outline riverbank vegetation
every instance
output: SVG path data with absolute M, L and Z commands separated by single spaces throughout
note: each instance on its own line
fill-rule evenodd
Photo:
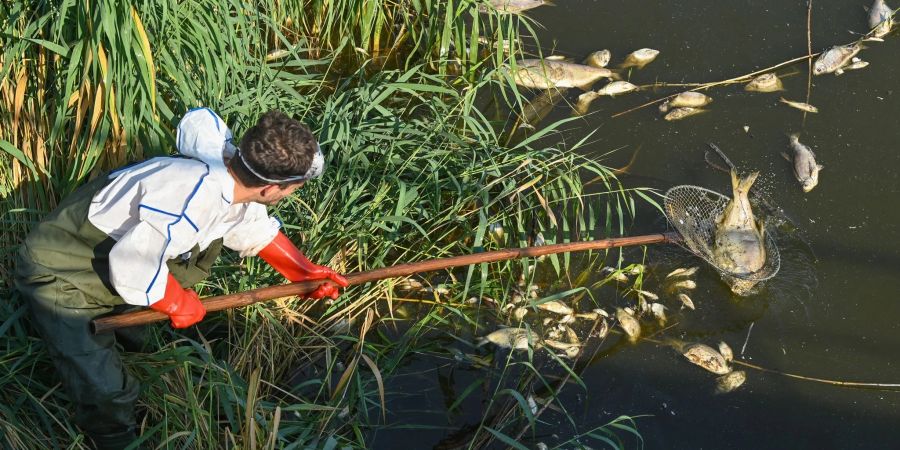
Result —
M 176 121 L 191 107 L 210 106 L 230 124 L 238 137 L 262 113 L 275 107 L 311 125 L 327 156 L 327 173 L 276 209 L 288 233 L 314 259 L 348 273 L 401 263 L 502 247 L 532 245 L 538 233 L 550 243 L 619 233 L 635 208 L 630 195 L 582 141 L 564 145 L 550 138 L 566 125 L 562 120 L 510 141 L 507 116 L 523 98 L 499 68 L 522 51 L 518 43 L 531 38 L 527 18 L 480 10 L 475 2 L 418 0 L 397 2 L 223 0 L 96 3 L 60 0 L 45 2 L 8 2 L 0 7 L 0 220 L 2 224 L 0 330 L 0 441 L 13 448 L 85 448 L 82 435 L 68 420 L 67 402 L 39 339 L 30 331 L 25 306 L 10 286 L 14 248 L 30 227 L 84 181 L 129 162 L 173 152 Z M 441 429 L 434 421 L 416 422 L 421 412 L 401 407 L 421 358 L 441 367 L 471 372 L 460 392 L 444 393 L 441 408 L 430 412 L 445 417 L 451 448 L 529 447 L 551 428 L 568 447 L 586 441 L 620 447 L 637 432 L 630 417 L 581 429 L 570 418 L 563 431 L 539 418 L 535 397 L 565 419 L 568 405 L 554 399 L 564 389 L 579 389 L 576 364 L 530 352 L 526 356 L 473 346 L 474 338 L 493 330 L 513 292 L 541 277 L 556 279 L 569 270 L 569 257 L 550 257 L 535 274 L 535 260 L 486 265 L 409 280 L 390 280 L 349 289 L 334 303 L 286 299 L 210 316 L 196 329 L 178 333 L 163 325 L 149 327 L 146 351 L 126 353 L 127 364 L 145 384 L 139 410 L 144 443 L 181 448 L 369 448 L 380 429 Z M 199 290 L 203 297 L 283 282 L 272 270 L 254 259 L 226 255 Z M 590 300 L 586 288 L 561 293 Z M 487 230 L 505 229 L 502 239 Z M 588 190 L 581 180 L 596 180 Z

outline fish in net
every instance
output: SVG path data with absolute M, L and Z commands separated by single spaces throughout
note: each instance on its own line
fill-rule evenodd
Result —
M 731 199 L 721 194 L 702 187 L 690 185 L 680 185 L 667 190 L 664 199 L 665 214 L 670 224 L 680 235 L 682 240 L 678 243 L 692 253 L 700 257 L 716 269 L 736 294 L 744 296 L 753 293 L 760 283 L 775 276 L 780 268 L 780 255 L 774 239 L 769 232 L 764 235 L 765 263 L 759 270 L 749 273 L 738 273 L 725 269 L 717 262 L 714 254 L 716 229 L 717 224 Z

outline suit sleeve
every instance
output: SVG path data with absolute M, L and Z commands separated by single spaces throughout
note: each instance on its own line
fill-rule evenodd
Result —
M 242 257 L 254 256 L 272 241 L 282 226 L 281 221 L 268 215 L 264 205 L 256 203 L 249 203 L 242 220 L 224 235 L 223 243 L 226 247 L 239 252 Z

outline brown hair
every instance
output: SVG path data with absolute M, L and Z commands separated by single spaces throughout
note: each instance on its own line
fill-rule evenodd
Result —
M 308 128 L 298 121 L 277 110 L 272 110 L 263 115 L 256 124 L 245 133 L 240 142 L 238 153 L 229 162 L 229 167 L 241 184 L 250 187 L 258 187 L 270 184 L 281 184 L 260 179 L 254 172 L 266 178 L 277 180 L 304 175 L 309 170 L 318 147 L 316 138 Z M 296 181 L 282 183 L 291 184 Z

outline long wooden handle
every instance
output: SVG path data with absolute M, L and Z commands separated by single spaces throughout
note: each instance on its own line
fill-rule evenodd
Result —
M 402 264 L 363 272 L 352 273 L 346 276 L 351 286 L 383 279 L 407 276 L 418 273 L 438 270 L 461 266 L 529 257 L 537 257 L 552 254 L 674 242 L 678 239 L 677 233 L 669 232 L 660 234 L 615 238 L 512 249 L 508 249 L 435 259 L 413 263 Z M 256 289 L 239 293 L 204 298 L 202 302 L 207 311 L 211 312 L 245 306 L 255 303 L 285 297 L 307 294 L 313 291 L 323 283 L 329 281 L 318 280 L 293 283 Z M 91 323 L 91 328 L 94 334 L 112 331 L 118 328 L 140 325 L 169 319 L 165 314 L 148 309 L 95 319 Z

